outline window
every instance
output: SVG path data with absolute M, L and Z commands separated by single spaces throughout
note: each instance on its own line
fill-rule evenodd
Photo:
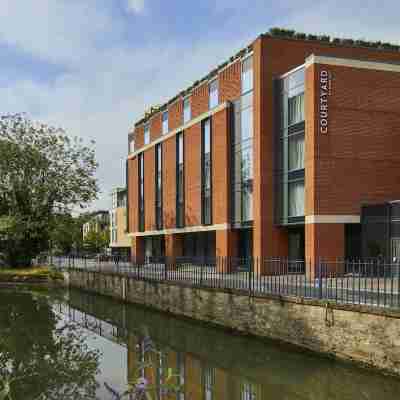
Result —
M 202 165 L 202 223 L 206 225 L 212 223 L 212 156 L 211 147 L 212 143 L 211 130 L 211 119 L 206 119 L 202 124 L 202 155 L 201 159 Z
M 241 190 L 242 196 L 242 208 L 241 213 L 243 222 L 251 221 L 253 218 L 253 162 L 252 147 L 248 146 L 242 150 L 242 161 L 241 176 L 242 186 Z
M 219 102 L 219 89 L 218 80 L 216 79 L 209 83 L 209 108 L 210 110 L 218 106 Z
M 232 187 L 233 193 L 233 199 L 232 216 L 234 224 L 241 225 L 250 223 L 253 219 L 253 125 L 253 91 L 251 90 L 240 96 L 242 97 L 234 102 L 234 121 L 233 150 L 233 183 Z
M 163 135 L 168 133 L 169 129 L 168 116 L 168 111 L 164 111 L 162 114 L 162 133 Z
M 176 164 L 176 223 L 177 227 L 184 227 L 184 142 L 183 131 L 177 135 L 177 139 Z
M 277 197 L 275 213 L 277 223 L 285 225 L 288 224 L 300 224 L 304 223 L 304 187 L 305 173 L 304 169 L 305 149 L 305 100 L 304 96 L 305 84 L 305 72 L 304 68 L 298 68 L 290 73 L 285 75 L 282 79 L 276 82 L 276 89 L 280 97 L 279 101 L 280 105 L 277 110 L 280 114 L 277 118 L 279 125 L 277 131 L 279 138 L 276 142 L 278 146 L 276 150 L 277 156 L 276 178 L 277 186 Z
M 289 182 L 289 217 L 295 217 L 304 216 L 304 181 L 295 181 L 293 182 Z
M 133 138 L 130 142 L 129 150 L 130 148 L 130 153 L 134 153 L 135 151 L 135 141 Z
M 149 124 L 146 124 L 144 128 L 144 144 L 146 145 L 150 143 L 150 128 Z
M 298 123 L 302 121 L 304 121 L 304 92 L 299 94 L 288 99 L 288 119 L 289 117 L 288 126 Z
M 191 119 L 191 109 L 190 98 L 188 97 L 184 99 L 183 104 L 183 115 L 184 121 L 182 122 L 186 123 L 190 121 Z
M 241 112 L 241 137 L 242 141 L 253 138 L 253 112 L 252 101 L 253 93 L 251 92 L 242 97 Z
M 289 145 L 289 157 L 288 161 L 289 165 L 289 171 L 297 170 L 300 169 L 304 169 L 304 133 L 296 134 L 288 137 Z
M 253 90 L 253 57 L 249 56 L 242 61 L 242 94 L 246 93 L 252 90 Z
M 155 163 L 156 161 L 155 170 L 156 172 L 155 177 L 155 205 L 156 209 L 155 211 L 156 219 L 156 223 L 157 229 L 162 229 L 163 224 L 162 217 L 163 210 L 162 207 L 162 143 L 158 143 L 155 148 L 156 154 Z
M 139 186 L 138 190 L 139 196 L 139 205 L 138 209 L 139 215 L 139 231 L 144 231 L 144 207 L 145 203 L 144 198 L 144 155 L 145 154 L 141 153 L 138 158 L 138 180 Z

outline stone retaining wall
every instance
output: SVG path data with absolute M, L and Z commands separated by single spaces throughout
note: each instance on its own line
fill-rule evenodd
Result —
M 177 284 L 140 281 L 123 276 L 78 270 L 71 270 L 69 280 L 71 286 L 129 302 L 149 306 L 159 310 L 215 324 L 247 334 L 276 339 L 314 351 L 380 369 L 391 374 L 400 375 L 400 313 L 378 308 L 330 305 L 322 302 L 305 300 L 294 298 L 264 298 L 250 297 L 243 294 L 196 288 Z

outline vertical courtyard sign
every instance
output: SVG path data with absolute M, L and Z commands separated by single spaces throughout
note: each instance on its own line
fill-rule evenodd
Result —
M 320 133 L 325 135 L 328 134 L 329 111 L 329 107 L 328 98 L 331 94 L 331 74 L 327 70 L 323 69 L 320 71 L 319 82 L 320 93 L 319 100 L 319 127 Z

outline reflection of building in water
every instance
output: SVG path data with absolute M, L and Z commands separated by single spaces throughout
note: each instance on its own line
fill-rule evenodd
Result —
M 155 386 L 157 400 L 262 400 L 262 394 L 261 385 L 235 375 L 225 369 L 212 366 L 206 362 L 197 358 L 193 354 L 178 352 L 170 348 L 159 346 L 156 351 L 144 354 L 143 340 L 133 334 L 129 334 L 128 343 L 128 382 L 132 383 L 140 376 L 145 377 L 151 386 Z M 168 393 L 162 389 L 162 384 L 166 379 L 169 368 L 174 373 L 173 384 L 181 386 L 182 390 L 178 393 Z M 147 365 L 148 361 L 152 363 L 153 368 L 140 368 L 143 364 Z

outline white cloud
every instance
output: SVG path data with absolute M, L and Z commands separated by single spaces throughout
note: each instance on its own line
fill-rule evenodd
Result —
M 8 4 L 0 8 L 0 41 L 29 53 L 38 58 L 54 62 L 66 67 L 66 71 L 49 82 L 23 79 L 0 86 L 1 112 L 27 111 L 34 117 L 66 128 L 68 132 L 88 140 L 95 139 L 99 164 L 98 177 L 102 192 L 100 199 L 94 206 L 101 208 L 109 208 L 111 188 L 124 184 L 125 175 L 121 165 L 127 154 L 127 132 L 149 105 L 163 102 L 202 76 L 268 27 L 244 18 L 225 22 L 222 27 L 214 27 L 207 37 L 197 43 L 167 39 L 143 47 L 140 40 L 128 46 L 119 39 L 126 28 L 123 22 L 98 5 L 99 1 L 55 0 L 2 0 Z M 359 10 L 360 19 L 354 18 L 356 8 L 363 3 L 357 0 L 352 1 L 354 9 L 338 7 L 336 2 L 330 0 L 318 1 L 304 0 L 302 10 L 286 2 L 287 14 L 270 19 L 270 24 L 291 27 L 308 32 L 318 31 L 339 35 L 393 40 L 400 37 L 396 16 L 400 7 L 395 1 L 387 0 L 391 5 L 391 11 L 386 13 L 373 6 L 372 0 L 366 0 L 368 11 Z M 271 11 L 271 5 L 262 5 L 260 0 L 257 10 L 258 16 Z M 130 2 L 140 9 L 144 1 Z M 240 24 L 241 29 L 239 35 L 235 27 Z M 102 43 L 105 36 L 109 45 Z
M 135 13 L 135 14 L 139 14 L 143 12 L 145 8 L 144 0 L 127 0 L 127 7 L 128 11 Z

